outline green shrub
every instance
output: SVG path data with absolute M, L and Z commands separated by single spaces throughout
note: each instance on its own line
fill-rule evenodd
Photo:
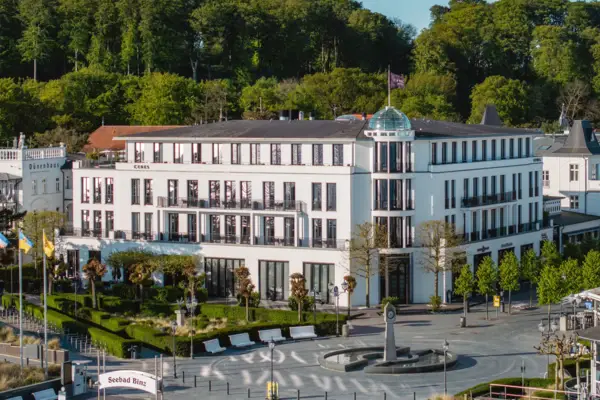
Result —
M 303 303 L 303 307 L 302 308 L 304 312 L 312 311 L 314 307 L 314 298 L 311 296 L 307 296 L 309 297 L 306 297 Z M 295 297 L 291 295 L 288 299 L 288 306 L 290 310 L 295 311 L 297 312 L 298 308 L 297 301 Z
M 260 293 L 256 292 L 253 292 L 249 299 L 249 307 L 254 308 L 256 308 L 260 306 Z M 245 299 L 242 295 L 239 294 L 236 296 L 237 300 L 239 306 L 245 307 Z
M 88 331 L 91 337 L 93 343 L 107 349 L 108 352 L 113 355 L 120 358 L 130 358 L 129 348 L 134 345 L 138 346 L 138 352 L 140 348 L 140 344 L 138 341 L 124 338 L 115 334 L 100 329 L 91 327 Z
M 440 296 L 430 296 L 430 302 L 431 308 L 433 312 L 437 312 L 440 308 L 442 303 L 442 300 Z
M 125 327 L 125 331 L 128 336 L 145 344 L 153 348 L 170 353 L 172 353 L 172 337 L 170 332 L 164 332 L 154 328 L 147 326 L 136 324 L 131 324 Z M 180 340 L 177 336 L 175 339 Z
M 117 283 L 112 286 L 110 291 L 112 295 L 122 299 L 134 299 L 136 295 L 136 289 L 133 285 L 122 283 Z
M 532 394 L 532 397 L 537 398 L 553 399 L 562 400 L 566 400 L 567 397 L 562 393 L 557 393 L 555 396 L 555 393 L 551 391 L 537 391 Z
M 74 290 L 72 281 L 68 279 L 60 279 L 53 282 L 52 287 L 53 293 L 72 293 Z
M 279 323 L 298 323 L 298 315 L 296 311 L 281 310 L 260 308 L 250 308 L 249 313 L 250 321 L 261 321 Z M 219 304 L 202 304 L 200 307 L 200 313 L 205 315 L 210 318 L 226 318 L 231 321 L 240 320 L 245 320 L 245 308 L 241 307 L 230 306 Z M 317 317 L 317 323 L 322 322 L 336 321 L 336 314 L 322 313 L 316 313 Z M 314 312 L 302 312 L 302 321 L 307 322 L 314 322 Z M 340 323 L 344 323 L 347 317 L 344 313 L 339 315 Z
M 169 315 L 173 315 L 178 306 L 173 304 L 162 302 L 157 302 L 147 301 L 141 304 L 141 314 L 145 316 L 159 316 L 160 314 Z
M 5 309 L 9 309 L 17 304 L 19 299 L 17 295 L 13 295 L 5 294 L 3 295 L 2 296 L 2 305 Z
M 396 305 L 400 303 L 400 299 L 397 297 L 392 297 L 394 296 L 390 297 L 384 297 L 381 302 L 382 311 L 382 313 L 385 308 L 387 304 L 387 303 L 391 303 L 392 305 Z
M 563 368 L 568 371 L 571 376 L 576 376 L 576 359 L 565 359 L 563 363 Z M 556 362 L 549 364 L 548 369 L 548 376 L 554 378 L 555 376 Z M 581 368 L 590 368 L 590 358 L 584 358 L 586 359 L 581 359 L 579 363 Z

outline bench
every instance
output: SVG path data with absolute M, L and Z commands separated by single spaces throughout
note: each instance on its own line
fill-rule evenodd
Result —
M 271 340 L 275 342 L 284 341 L 287 339 L 282 335 L 281 329 L 271 329 L 269 330 L 262 330 L 258 331 L 261 342 L 266 343 L 270 342 Z
M 248 333 L 243 333 L 239 334 L 229 335 L 230 340 L 233 347 L 240 348 L 254 346 L 255 342 L 250 340 L 249 335 Z
M 312 326 L 301 326 L 291 327 L 290 330 L 290 336 L 294 339 L 310 339 L 317 338 L 317 336 L 314 331 L 314 326 L 310 325 Z
M 211 339 L 213 340 L 204 341 L 203 344 L 205 346 L 206 352 L 214 354 L 219 353 L 220 353 L 226 350 L 226 349 L 221 347 L 218 339 Z
M 55 389 L 50 388 L 38 392 L 34 392 L 33 395 L 35 399 L 36 400 L 57 400 L 58 397 L 54 390 Z
M 16 396 L 18 397 L 13 397 L 6 400 L 23 400 L 22 396 Z

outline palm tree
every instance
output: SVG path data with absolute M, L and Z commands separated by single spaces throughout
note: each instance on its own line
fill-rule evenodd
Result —
M 94 258 L 88 261 L 89 262 L 82 267 L 85 276 L 88 280 L 91 287 L 93 307 L 95 310 L 96 306 L 95 281 L 103 277 L 107 271 L 106 265 L 101 263 Z

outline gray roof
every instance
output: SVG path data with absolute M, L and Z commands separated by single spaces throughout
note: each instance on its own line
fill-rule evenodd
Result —
M 493 105 L 487 105 L 484 111 L 482 118 L 481 125 L 499 126 L 503 126 L 503 123 L 499 115 L 495 106 Z
M 600 326 L 595 326 L 597 327 L 593 327 L 581 330 L 576 331 L 576 333 L 579 337 L 580 338 L 590 340 L 595 342 L 599 342 L 600 340 Z
M 23 179 L 19 176 L 13 175 L 14 174 L 4 173 L 0 173 L 0 181 L 18 180 Z
M 565 197 L 559 196 L 554 196 L 544 195 L 543 197 L 543 201 L 560 200 L 561 200 Z
M 367 121 L 348 121 L 318 120 L 314 121 L 304 120 L 286 121 L 274 120 L 270 121 L 258 120 L 232 120 L 232 121 L 190 126 L 166 130 L 139 133 L 117 138 L 117 140 L 130 140 L 138 138 L 228 138 L 257 139 L 301 139 L 305 138 L 326 139 L 349 139 L 364 138 L 364 130 L 368 130 Z M 490 125 L 468 124 L 420 119 L 414 119 L 410 122 L 417 138 L 429 139 L 434 138 L 476 136 L 515 135 L 538 133 L 534 130 L 511 128 Z
M 596 155 L 600 155 L 600 145 L 593 132 L 592 124 L 588 121 L 576 120 L 573 124 L 568 135 L 564 135 L 556 136 L 552 145 L 548 148 L 538 148 L 535 155 L 544 156 L 562 156 L 566 157 L 576 155 L 583 156 Z
M 588 222 L 600 219 L 600 216 L 579 213 L 568 211 L 561 211 L 561 213 L 555 216 L 550 217 L 554 222 L 555 225 L 563 226 L 572 225 Z

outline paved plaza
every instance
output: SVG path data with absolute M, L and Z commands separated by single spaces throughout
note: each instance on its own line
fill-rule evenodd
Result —
M 415 350 L 441 347 L 445 338 L 449 341 L 451 351 L 459 354 L 459 363 L 447 373 L 448 393 L 455 393 L 485 381 L 506 377 L 520 376 L 521 361 L 525 359 L 526 377 L 542 377 L 546 370 L 547 358 L 537 354 L 533 346 L 539 344 L 540 336 L 536 326 L 545 315 L 543 310 L 517 311 L 511 316 L 504 314 L 495 320 L 495 312 L 490 314 L 494 319 L 486 322 L 483 307 L 479 306 L 468 317 L 469 327 L 465 329 L 458 328 L 459 313 L 432 315 L 399 316 L 395 329 L 397 345 L 408 346 Z M 318 364 L 318 356 L 333 349 L 370 345 L 383 345 L 384 326 L 382 318 L 356 320 L 351 338 L 327 338 L 313 341 L 291 342 L 278 345 L 274 351 L 274 378 L 279 384 L 281 398 L 296 399 L 298 389 L 302 398 L 323 399 L 326 391 L 329 399 L 353 399 L 356 392 L 356 399 L 383 399 L 386 392 L 387 399 L 426 399 L 437 393 L 443 393 L 443 372 L 401 375 L 367 375 L 359 371 L 344 374 L 323 369 Z M 250 398 L 264 398 L 266 383 L 270 378 L 270 351 L 266 345 L 246 350 L 228 350 L 222 355 L 199 357 L 193 360 L 177 358 L 178 379 L 173 379 L 172 358 L 164 357 L 165 399 L 246 399 L 250 388 Z M 154 373 L 154 358 L 125 362 L 111 360 L 106 369 L 136 369 Z M 107 391 L 107 398 L 148 398 L 147 394 L 116 389 Z M 185 383 L 181 379 L 185 372 Z M 225 393 L 229 383 L 229 394 Z

